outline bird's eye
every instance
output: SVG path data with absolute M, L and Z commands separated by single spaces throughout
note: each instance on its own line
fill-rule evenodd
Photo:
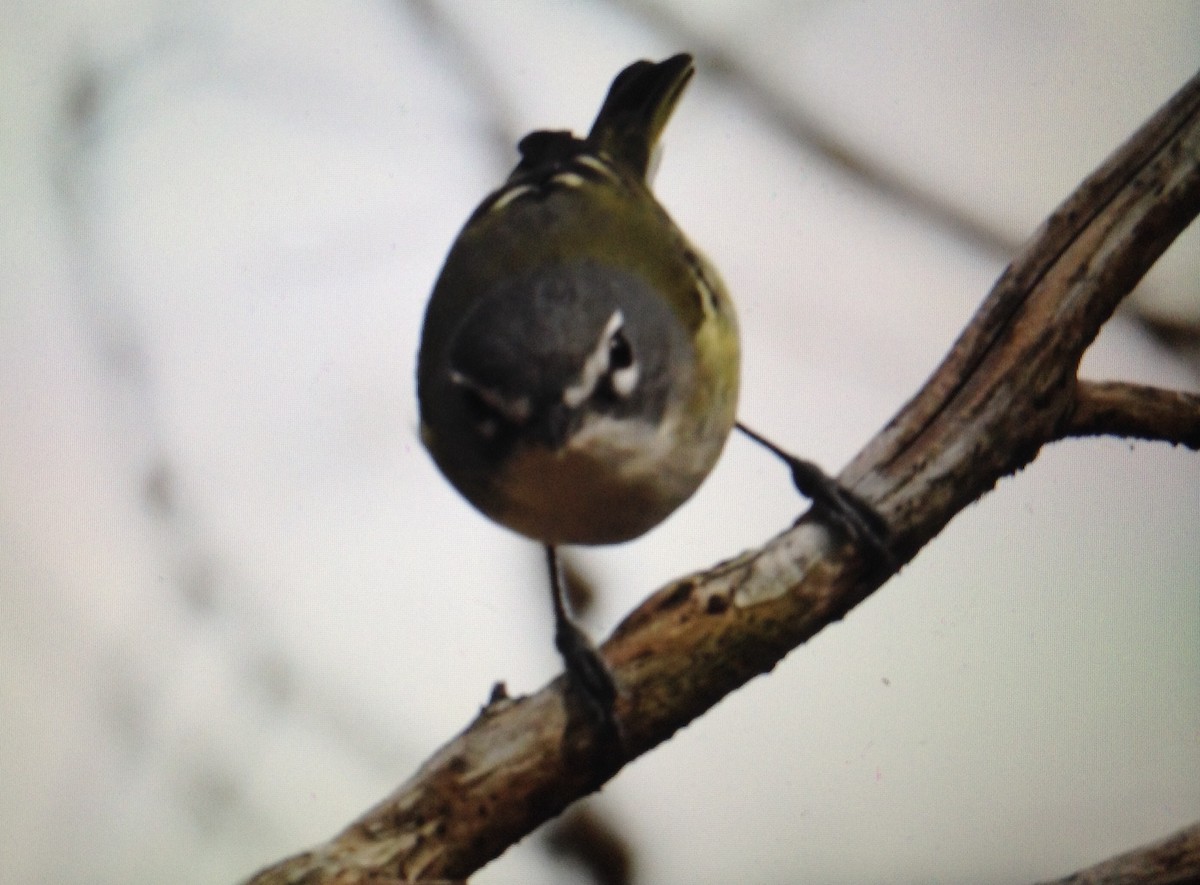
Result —
M 503 430 L 510 430 L 523 425 L 530 419 L 531 405 L 527 398 L 507 396 L 501 392 L 480 384 L 464 374 L 452 370 L 450 378 L 452 383 L 460 393 L 468 421 L 472 424 L 482 437 L 489 439 L 495 438 Z
M 478 390 L 464 386 L 461 390 L 462 398 L 469 416 L 476 423 L 493 420 L 501 417 L 500 412 L 480 394 Z
M 621 330 L 617 330 L 609 339 L 609 364 L 606 376 L 606 388 L 611 394 L 620 399 L 628 398 L 635 391 L 640 375 L 640 371 L 631 346 Z
M 632 365 L 634 360 L 632 348 L 622 331 L 618 330 L 609 338 L 609 371 L 615 371 L 628 368 Z
M 595 348 L 586 358 L 576 380 L 563 389 L 562 400 L 569 409 L 576 409 L 589 400 L 604 406 L 611 406 L 620 400 L 627 399 L 636 388 L 640 372 L 631 344 L 623 332 L 624 317 L 619 309 L 610 316 L 602 333 L 597 339 Z
M 469 388 L 462 388 L 461 393 L 468 421 L 482 439 L 491 440 L 496 438 L 501 428 L 507 425 L 501 413 L 476 390 Z

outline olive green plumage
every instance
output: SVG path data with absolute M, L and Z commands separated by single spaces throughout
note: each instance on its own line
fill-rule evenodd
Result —
M 426 311 L 418 364 L 418 391 L 424 443 L 446 477 L 470 502 L 496 522 L 549 545 L 614 543 L 637 537 L 656 525 L 687 499 L 711 471 L 734 424 L 739 376 L 739 344 L 734 310 L 719 278 L 657 202 L 646 183 L 647 166 L 662 131 L 693 72 L 691 57 L 678 55 L 659 63 L 638 61 L 617 75 L 587 139 L 566 132 L 536 131 L 520 142 L 521 160 L 502 187 L 486 198 L 464 226 L 448 255 Z

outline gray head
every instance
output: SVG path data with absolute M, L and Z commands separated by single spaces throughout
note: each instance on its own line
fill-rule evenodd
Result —
M 662 419 L 672 387 L 690 370 L 689 342 L 666 302 L 634 274 L 588 261 L 569 265 L 546 267 L 502 283 L 475 304 L 449 342 L 445 374 L 439 386 L 460 433 L 469 436 L 477 457 L 501 458 L 518 442 L 558 450 L 590 417 L 599 416 L 656 424 Z

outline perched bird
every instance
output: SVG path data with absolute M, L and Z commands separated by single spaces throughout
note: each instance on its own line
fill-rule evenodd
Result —
M 636 61 L 617 75 L 586 139 L 564 131 L 534 131 L 519 141 L 520 161 L 503 185 L 484 200 L 467 221 L 446 259 L 425 313 L 417 376 L 422 440 L 443 474 L 468 501 L 493 520 L 545 545 L 556 621 L 555 639 L 568 673 L 607 717 L 617 693 L 612 678 L 588 639 L 567 614 L 556 548 L 564 544 L 612 544 L 636 538 L 658 524 L 690 497 L 713 468 L 736 421 L 739 375 L 739 338 L 734 308 L 718 274 L 673 222 L 648 188 L 647 171 L 655 146 L 695 68 L 690 55 L 680 54 L 660 62 Z M 797 486 L 841 526 L 876 547 L 883 532 L 882 520 L 824 473 L 738 424 L 743 431 L 789 463 Z

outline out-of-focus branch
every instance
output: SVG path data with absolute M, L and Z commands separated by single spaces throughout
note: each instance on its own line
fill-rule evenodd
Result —
M 609 819 L 597 813 L 592 805 L 583 804 L 574 806 L 547 827 L 546 846 L 552 856 L 572 862 L 586 873 L 588 879 L 596 885 L 630 885 L 634 880 L 634 856 L 626 838 Z
M 598 788 L 626 763 L 658 744 L 856 605 L 889 576 L 848 545 L 836 546 L 826 528 L 807 518 L 762 547 L 660 589 L 630 614 L 601 648 L 621 692 L 614 711 L 623 740 L 610 742 L 560 678 L 532 696 L 511 699 L 496 695 L 465 730 L 439 750 L 407 782 L 329 842 L 263 871 L 250 881 L 256 885 L 416 881 L 467 876 L 578 798 Z M 1055 211 L 1007 269 L 930 381 L 839 476 L 888 520 L 896 562 L 908 561 L 961 509 L 987 492 L 998 479 L 1033 460 L 1043 445 L 1071 432 L 1081 413 L 1077 368 L 1083 353 L 1124 296 L 1200 209 L 1200 75 L 1196 76 Z M 1084 386 L 1083 415 L 1095 401 L 1094 392 Z
M 880 157 L 840 135 L 824 121 L 797 103 L 794 96 L 773 85 L 751 64 L 717 40 L 708 39 L 701 28 L 693 27 L 684 7 L 645 0 L 613 0 L 636 15 L 639 21 L 658 29 L 668 45 L 689 47 L 707 74 L 722 78 L 737 92 L 741 105 L 755 112 L 803 151 L 818 157 L 871 192 L 877 198 L 894 203 L 906 216 L 919 218 L 952 237 L 997 257 L 1008 258 L 1020 245 L 978 211 L 956 204 L 944 195 L 889 167 Z
M 1046 882 L 1041 885 L 1185 885 L 1196 882 L 1200 869 L 1200 822 L 1157 842 L 1136 849 L 1054 882 Z

